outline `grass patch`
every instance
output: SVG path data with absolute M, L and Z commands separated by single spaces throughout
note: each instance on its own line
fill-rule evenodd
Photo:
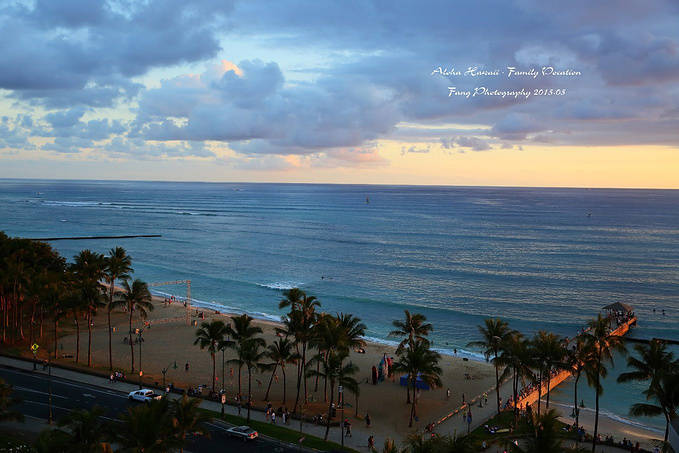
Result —
M 325 451 L 329 451 L 333 450 L 354 453 L 359 453 L 348 447 L 343 447 L 339 444 L 334 442 L 325 441 L 321 438 L 311 435 L 307 433 L 303 433 L 287 427 L 254 420 L 247 422 L 246 418 L 235 415 L 227 414 L 222 418 L 220 413 L 204 409 L 201 409 L 216 419 L 221 419 L 233 425 L 247 425 L 258 431 L 259 434 L 277 439 L 281 441 L 296 445 L 300 437 L 304 437 L 305 439 L 302 444 L 305 447 Z M 298 423 L 298 420 L 293 420 L 290 424 Z

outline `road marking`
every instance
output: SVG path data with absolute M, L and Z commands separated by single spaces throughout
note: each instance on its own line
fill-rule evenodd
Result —
M 127 394 L 120 390 L 112 390 L 100 389 L 90 384 L 86 383 L 80 383 L 76 384 L 69 382 L 62 378 L 57 377 L 53 377 L 54 381 L 62 385 L 73 387 L 77 388 L 81 390 L 87 389 L 88 390 L 96 393 L 100 393 L 121 398 L 127 398 Z M 3 372 L 7 372 L 15 374 L 24 377 L 29 376 L 38 379 L 42 377 L 44 380 L 48 380 L 46 375 L 33 375 L 29 373 L 12 370 L 3 367 Z
M 22 403 L 31 403 L 36 405 L 45 406 L 49 406 L 47 405 L 49 404 L 30 400 L 23 400 Z M 72 412 L 78 409 L 75 409 L 62 407 L 60 406 L 52 405 L 52 408 L 62 410 L 68 412 Z M 118 419 L 116 419 L 104 416 L 98 416 L 101 418 L 111 421 L 118 421 Z M 37 417 L 31 417 L 34 418 L 39 418 Z
M 16 390 L 27 392 L 30 392 L 44 395 L 49 396 L 49 393 L 36 390 L 20 386 L 14 386 L 12 387 Z M 56 398 L 68 399 L 69 398 L 63 396 L 52 393 L 52 396 Z

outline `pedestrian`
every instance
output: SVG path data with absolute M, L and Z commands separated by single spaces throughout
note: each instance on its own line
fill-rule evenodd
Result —
M 275 411 L 272 411 L 271 416 L 271 420 L 272 424 L 276 424 L 276 415 Z
M 282 416 L 282 421 L 284 425 L 287 425 L 287 415 L 286 411 L 283 411 Z
M 345 438 L 346 437 L 352 437 L 351 428 L 351 424 L 348 420 L 345 420 L 346 432 Z
M 185 365 L 185 371 L 188 372 L 190 367 L 189 364 L 188 360 Z
M 368 439 L 368 447 L 371 451 L 374 450 L 375 446 L 374 443 L 374 439 L 373 435 L 370 435 Z
M 447 401 L 449 399 L 451 395 L 451 392 L 450 388 L 447 388 L 446 393 L 446 397 Z
M 112 372 L 110 375 L 110 383 L 113 383 L 114 381 L 114 375 Z
M 466 402 L 465 399 L 465 395 L 466 394 L 462 393 L 462 403 L 464 404 Z
M 366 422 L 366 427 L 370 427 L 371 425 L 371 419 L 369 413 L 366 412 L 365 420 Z

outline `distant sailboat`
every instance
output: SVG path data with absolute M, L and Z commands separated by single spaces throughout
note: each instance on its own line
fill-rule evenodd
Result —
M 366 204 L 369 204 L 370 202 L 369 198 L 370 197 L 366 196 Z

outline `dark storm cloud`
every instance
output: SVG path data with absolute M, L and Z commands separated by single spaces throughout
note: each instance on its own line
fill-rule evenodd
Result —
M 43 101 L 49 104 L 53 94 L 60 98 L 56 104 L 67 105 L 65 97 L 70 99 L 71 104 L 112 105 L 114 99 L 135 94 L 138 87 L 129 81 L 129 77 L 140 75 L 152 68 L 205 59 L 214 56 L 220 48 L 215 30 L 216 19 L 230 10 L 229 2 L 200 1 L 186 2 L 173 0 L 138 3 L 77 0 L 58 1 L 39 0 L 31 8 L 22 2 L 13 2 L 0 9 L 0 28 L 7 39 L 0 40 L 0 88 L 13 90 L 16 97 Z
M 568 4 L 531 0 L 393 2 L 385 0 L 241 2 L 160 0 L 137 1 L 39 0 L 32 2 L 7 2 L 0 4 L 0 30 L 12 39 L 0 39 L 0 85 L 12 98 L 56 110 L 43 119 L 53 137 L 96 140 L 119 135 L 119 148 L 144 153 L 143 141 L 224 141 L 233 149 L 247 156 L 334 153 L 338 161 L 381 138 L 419 138 L 461 149 L 481 151 L 499 147 L 505 141 L 589 145 L 634 144 L 677 144 L 677 106 L 679 95 L 679 5 L 671 0 L 623 3 L 576 0 Z M 133 77 L 185 62 L 214 62 L 250 39 L 258 50 L 270 49 L 263 59 L 238 62 L 241 72 L 216 67 L 201 74 L 174 77 L 151 89 L 141 86 Z M 503 69 L 510 65 L 522 68 L 549 65 L 581 71 L 583 75 L 569 79 L 545 78 L 482 79 L 431 76 L 434 67 Z M 520 99 L 482 96 L 466 100 L 447 97 L 450 84 L 467 90 L 483 84 L 498 89 L 568 88 L 567 96 Z M 136 118 L 128 124 L 102 120 L 96 111 L 121 104 L 133 106 Z M 327 56 L 322 63 L 309 59 L 307 68 L 289 68 L 278 50 Z M 487 128 L 443 131 L 397 127 L 403 122 L 431 125 L 450 124 L 483 125 Z M 209 151 L 182 146 L 181 154 L 209 155 Z M 169 155 L 169 150 L 151 147 L 150 155 Z M 82 121 L 84 109 L 98 120 Z M 54 149 L 72 149 L 63 141 Z M 292 78 L 306 70 L 310 77 Z M 42 126 L 33 126 L 39 136 Z

